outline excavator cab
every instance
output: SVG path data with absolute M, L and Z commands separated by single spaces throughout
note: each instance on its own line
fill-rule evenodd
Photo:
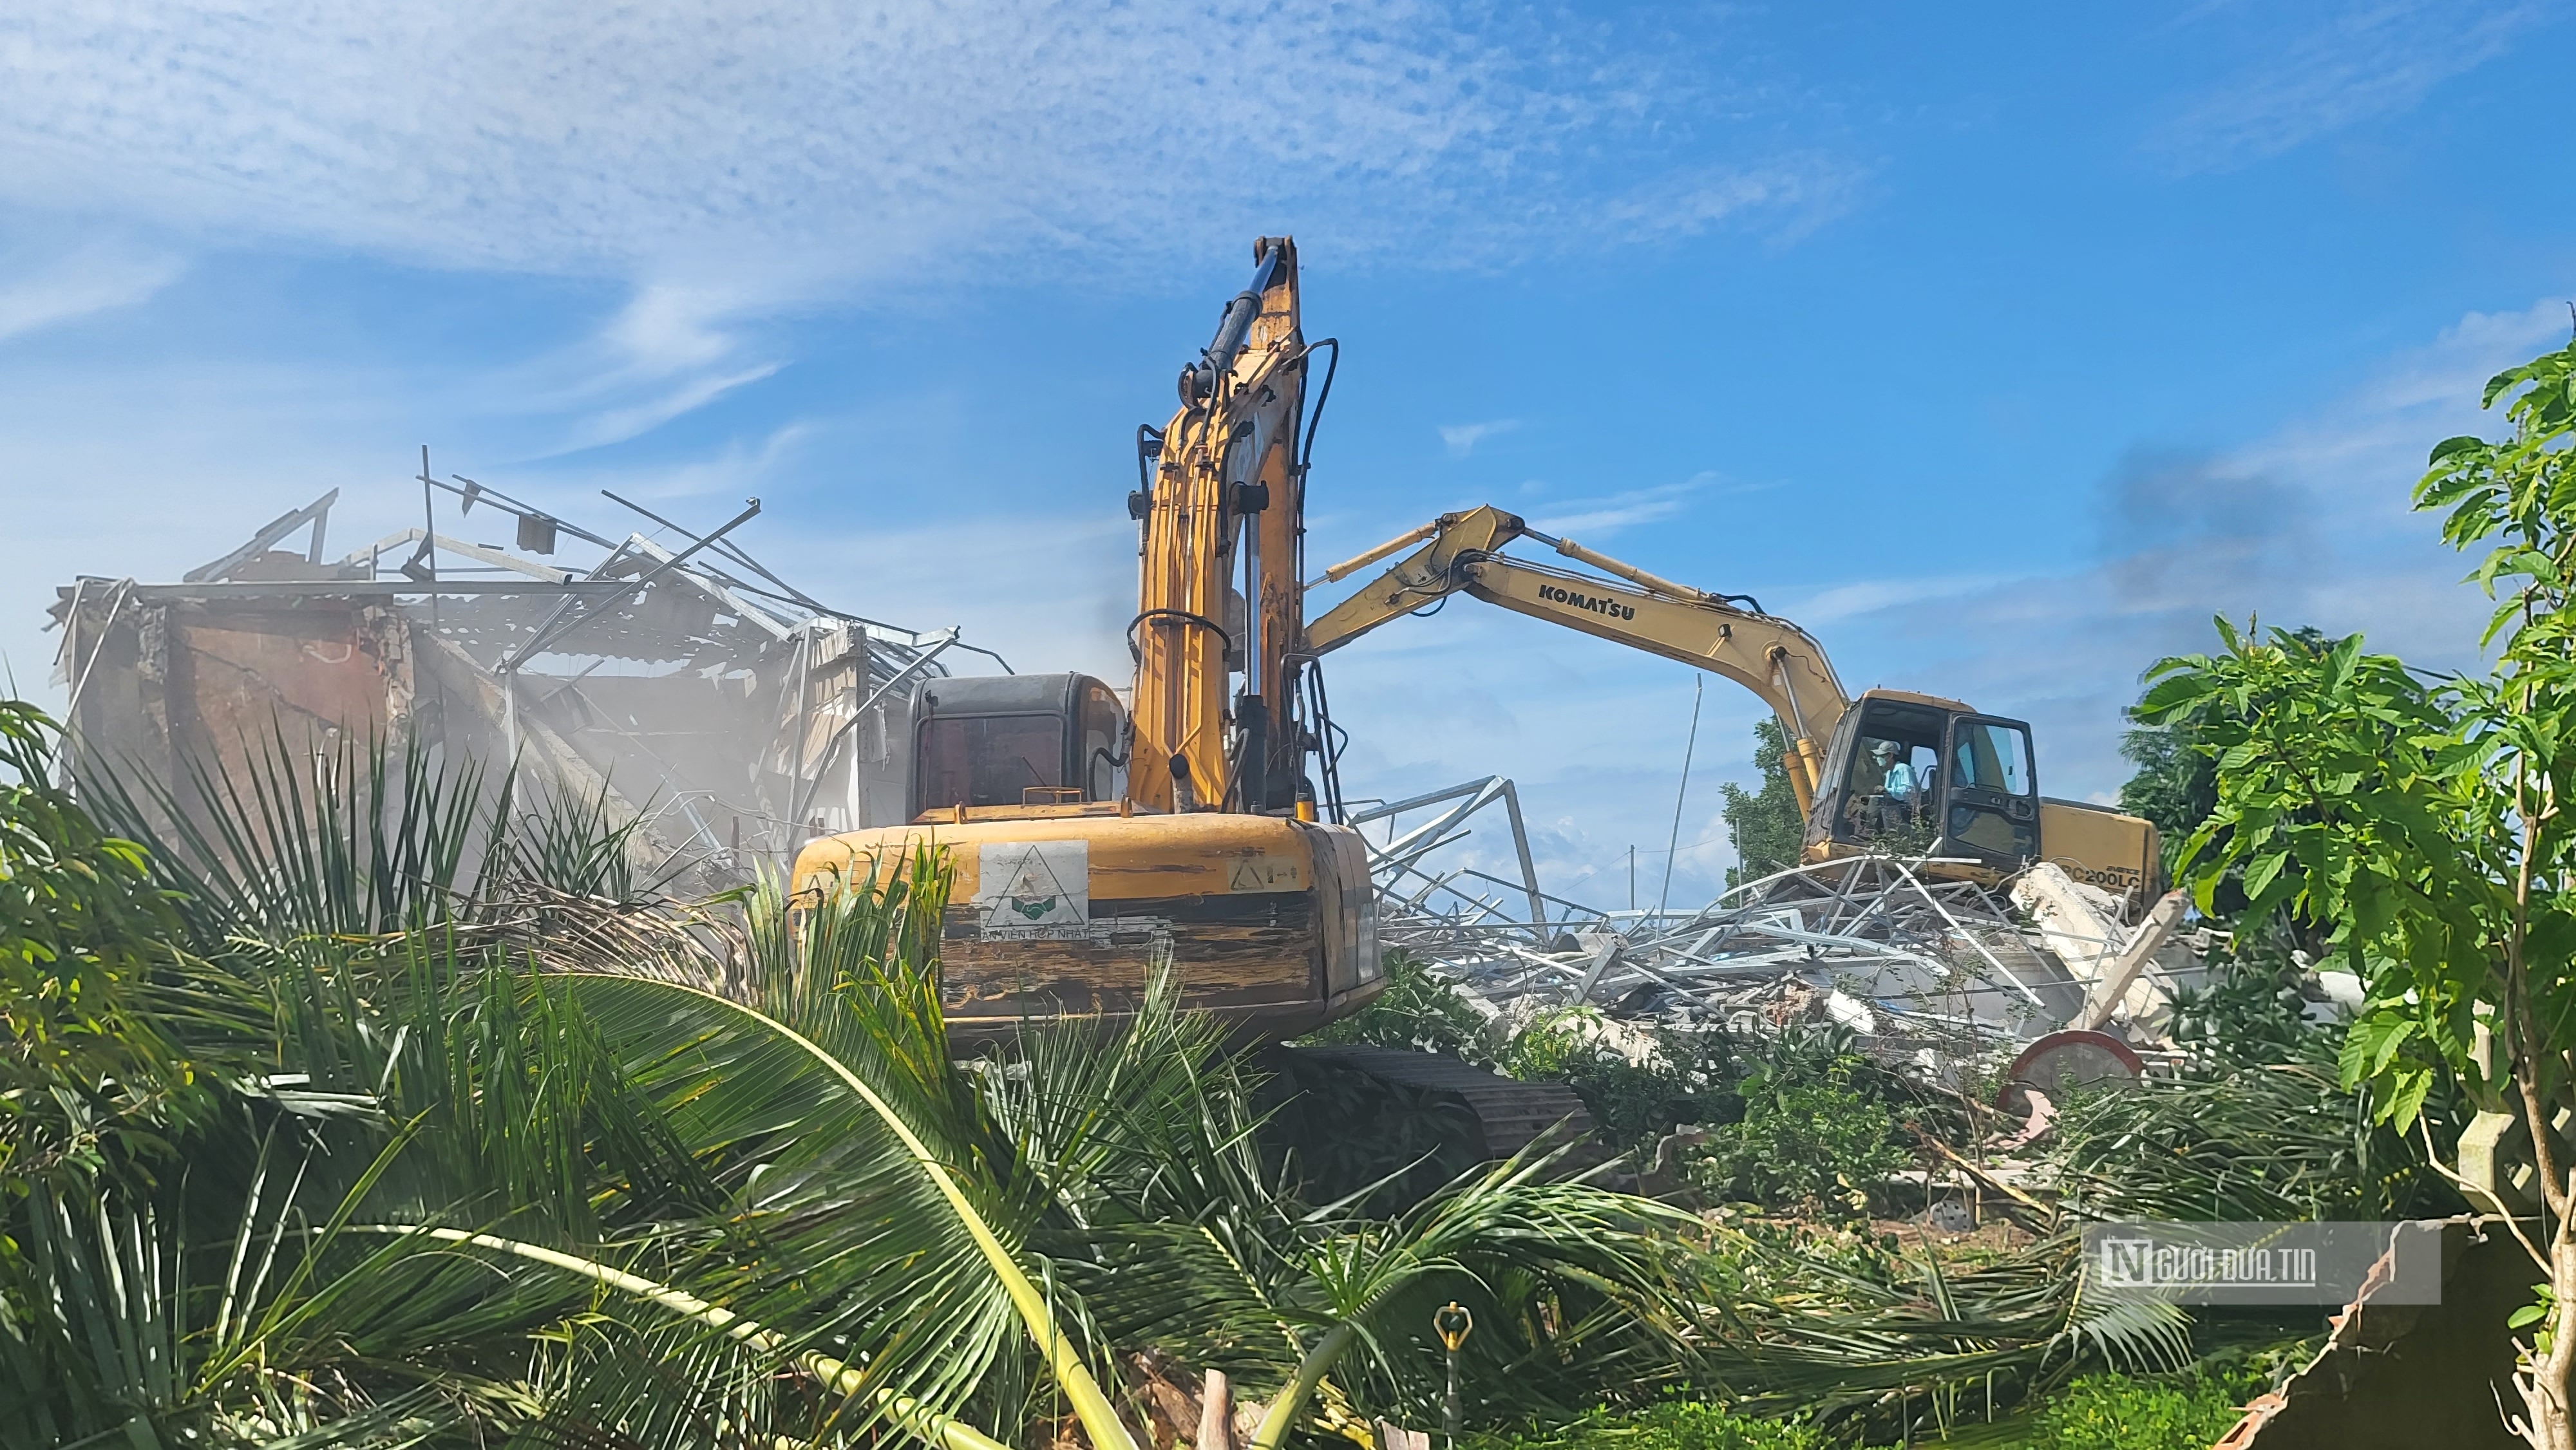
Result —
M 1124 793 L 1128 714 L 1109 685 L 1085 674 L 1058 674 L 936 678 L 917 687 L 913 704 L 915 747 L 910 806 L 915 822 L 957 817 L 958 811 L 1116 802 Z
M 2010 872 L 2040 858 L 2040 802 L 2027 723 L 1979 714 L 1962 702 L 1898 691 L 1870 690 L 1841 717 L 1827 750 L 1827 768 L 1808 818 L 1805 853 L 1813 860 L 1873 848 L 1903 854 L 1972 858 L 1980 871 Z

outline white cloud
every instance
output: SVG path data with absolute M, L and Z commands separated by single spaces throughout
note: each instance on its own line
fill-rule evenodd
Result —
M 1845 620 L 1932 600 L 1951 598 L 1997 583 L 1996 576 L 1981 574 L 1866 580 L 1825 588 L 1786 609 L 1783 614 L 1810 629 Z
M 1487 438 L 1515 431 L 1522 425 L 1515 418 L 1455 425 L 1440 425 L 1437 430 L 1450 457 L 1463 458 L 1470 456 L 1478 444 Z
M 749 299 L 737 289 L 683 286 L 667 280 L 644 285 L 604 330 L 601 338 L 625 356 L 628 368 L 644 376 L 659 377 L 687 368 L 711 365 L 732 351 L 736 341 L 721 326 L 732 316 L 747 309 Z
M 1698 167 L 1656 176 L 1587 208 L 1597 235 L 1622 241 L 1677 239 L 1697 235 L 1749 213 L 1772 217 L 1774 241 L 1794 241 L 1847 212 L 1854 204 L 1866 172 L 1855 164 L 1821 153 L 1806 153 L 1754 167 Z
M 901 527 L 872 527 L 849 531 L 781 525 L 747 535 L 744 545 L 769 567 L 827 602 L 922 630 L 961 625 L 966 642 L 1003 654 L 1016 670 L 1085 670 L 1123 687 L 1133 672 L 1122 640 L 1134 607 L 1133 532 L 1127 520 L 1088 514 L 1023 519 L 1023 527 L 997 531 L 986 519 L 964 519 Z M 959 662 L 960 674 L 985 668 L 971 660 Z
M 2571 321 L 2566 301 L 2549 297 L 2517 311 L 2467 314 L 2428 343 L 2393 355 L 2343 399 L 2228 454 L 2229 465 L 2244 476 L 2282 478 L 2315 495 L 2316 505 L 2411 531 L 2422 524 L 2410 505 L 2409 487 L 2422 472 L 2432 443 L 2457 433 L 2499 430 L 2503 420 L 2480 409 L 2477 401 L 2487 379 L 2568 337 Z
M 1144 276 L 1291 221 L 1345 258 L 1373 253 L 1472 261 L 1516 254 L 1534 237 L 1688 232 L 1762 212 L 1803 213 L 1849 169 L 1833 159 L 1784 151 L 1741 122 L 1748 103 L 1722 55 L 1665 53 L 1607 30 L 1424 0 L 1142 0 L 1118 6 L 1027 0 L 970 6 L 806 0 L 722 13 L 665 6 L 568 9 L 484 0 L 416 7 L 297 4 L 257 12 L 141 0 L 21 7 L 0 24 L 0 195 L 29 206 L 83 208 L 189 227 L 308 239 L 447 266 L 761 279 L 773 295 L 993 273 L 1040 257 Z M 1635 163 L 1605 181 L 1594 156 L 1615 145 Z
M 474 412 L 542 419 L 560 435 L 540 453 L 576 452 L 632 439 L 779 371 L 782 363 L 744 357 L 756 321 L 785 302 L 774 289 L 724 283 L 686 283 L 667 278 L 638 284 L 625 304 L 588 334 L 514 363 L 493 367 L 463 382 L 453 406 Z
M 520 485 L 535 502 L 559 504 L 571 517 L 590 518 L 601 486 L 638 501 L 699 498 L 736 499 L 792 485 L 790 473 L 818 432 L 817 426 L 803 422 L 787 424 L 754 441 L 733 439 L 714 451 L 653 464 L 620 459 L 614 466 L 591 462 L 548 466 Z M 639 520 L 630 526 L 647 527 Z
M 2271 52 L 2221 86 L 2190 101 L 2153 131 L 2148 144 L 2180 172 L 2223 170 L 2263 160 L 2363 120 L 2413 109 L 2432 89 L 2492 59 L 2545 16 L 2543 5 L 2525 3 L 2476 10 L 2441 0 L 2367 0 L 2345 4 L 2284 47 L 2262 39 Z M 2256 17 L 2275 18 L 2263 7 L 2254 7 Z
M 0 341 L 99 312 L 140 304 L 177 279 L 186 268 L 181 260 L 170 255 L 111 244 L 92 244 L 36 265 L 13 277 L 5 275 L 16 258 L 0 259 Z
M 1659 521 L 1680 515 L 1691 496 L 1703 490 L 1716 476 L 1705 472 L 1683 482 L 1625 491 L 1599 497 L 1568 500 L 1556 505 L 1557 512 L 1532 520 L 1536 527 L 1551 534 L 1604 538 L 1635 525 Z
M 633 438 L 744 385 L 764 379 L 779 370 L 776 364 L 766 364 L 726 375 L 703 376 L 645 402 L 596 414 L 574 431 L 573 448 L 596 447 Z

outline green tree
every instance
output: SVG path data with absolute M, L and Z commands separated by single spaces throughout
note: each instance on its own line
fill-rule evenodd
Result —
M 2137 769 L 2121 788 L 2117 802 L 2122 810 L 2153 822 L 2170 853 L 2186 841 L 2217 804 L 2214 759 L 2195 745 L 2201 733 L 2197 722 L 2185 721 L 2171 727 L 2131 729 L 2122 736 L 2121 755 Z
M 2438 1075 L 2450 1073 L 2475 1104 L 2543 1124 L 2576 1107 L 2576 895 L 2576 817 L 2564 808 L 2576 784 L 2576 454 L 2576 344 L 2491 379 L 2483 402 L 2504 405 L 2512 430 L 2502 441 L 2458 436 L 2435 447 L 2415 505 L 2444 511 L 2444 540 L 2483 555 L 2473 576 L 2498 602 L 2485 637 L 2496 663 L 2482 675 L 2431 677 L 2390 656 L 2365 654 L 2357 634 L 2324 648 L 2285 630 L 2261 635 L 2218 622 L 2223 652 L 2161 661 L 2138 715 L 2150 726 L 2198 719 L 2215 766 L 2216 807 L 2181 852 L 2204 906 L 2228 872 L 2239 871 L 2249 917 L 2283 907 L 2324 929 L 2326 943 L 2367 984 L 2368 1002 L 2345 1041 L 2339 1069 L 2347 1085 L 2367 1085 L 2383 1120 L 2413 1126 Z M 2531 1136 L 2542 1205 L 2532 1229 L 2513 1228 L 2547 1282 L 2540 1305 L 2525 1318 L 2515 1429 L 2538 1448 L 2576 1450 L 2570 1379 L 2576 1378 L 2576 1180 L 2546 1131 Z
M 191 967 L 177 946 L 178 916 L 150 878 L 141 846 L 107 833 L 52 779 L 57 731 L 50 720 L 22 702 L 0 700 L 0 1011 L 7 1033 L 0 1045 L 0 1199 L 24 1192 L 32 1178 L 146 1171 L 168 1152 L 167 1132 L 207 1103 L 202 1067 L 172 1038 L 171 1015 L 191 1008 L 180 978 Z
M 2119 808 L 2154 823 L 2171 858 L 2217 807 L 2215 752 L 2203 748 L 2213 717 L 2228 707 L 2214 698 L 2193 710 L 2160 714 L 2161 724 L 2142 725 L 2123 734 L 2120 753 L 2137 769 L 2119 791 Z M 2314 650 L 2330 643 L 2314 625 L 2290 630 L 2290 637 Z M 2129 712 L 2132 721 L 2141 721 L 2137 706 Z
M 1722 815 L 1740 862 L 1728 870 L 1726 881 L 1728 889 L 1796 865 L 1802 846 L 1804 825 L 1785 766 L 1786 740 L 1778 720 L 1764 717 L 1756 722 L 1754 764 L 1762 779 L 1760 790 L 1750 793 L 1732 782 L 1722 783 Z

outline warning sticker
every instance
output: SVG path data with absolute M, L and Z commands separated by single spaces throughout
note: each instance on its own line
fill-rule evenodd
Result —
M 988 940 L 1085 938 L 1090 932 L 1086 841 L 981 843 L 978 847 L 977 888 L 971 902 L 978 914 L 981 936 Z
M 1255 856 L 1238 860 L 1231 866 L 1227 890 L 1234 893 L 1295 891 L 1304 887 L 1303 863 L 1287 857 Z

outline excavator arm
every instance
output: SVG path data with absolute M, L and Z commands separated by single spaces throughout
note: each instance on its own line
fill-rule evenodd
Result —
M 1295 248 L 1287 237 L 1264 237 L 1256 244 L 1254 278 L 1223 309 L 1213 340 L 1179 376 L 1180 407 L 1161 430 L 1140 429 L 1140 487 L 1130 498 L 1130 513 L 1141 525 L 1138 612 L 1129 631 L 1137 662 L 1133 708 L 1134 742 L 1127 792 L 1135 804 L 1159 811 L 1237 807 L 1255 812 L 1278 805 L 1298 754 L 1290 717 L 1289 657 L 1302 600 L 1297 578 L 1305 483 L 1299 441 L 1309 349 L 1302 338 Z
M 1828 739 L 1850 704 L 1821 646 L 1793 622 L 1763 613 L 1749 597 L 1705 593 L 1658 577 L 1564 539 L 1537 532 L 1515 515 L 1487 506 L 1437 519 L 1323 573 L 1309 588 L 1341 580 L 1414 545 L 1420 545 L 1305 628 L 1305 653 L 1320 656 L 1400 616 L 1461 591 L 1489 603 L 1718 673 L 1746 687 L 1772 707 L 1786 735 L 1788 773 L 1802 816 L 1811 809 Z M 1501 554 L 1503 546 L 1523 536 L 1549 546 L 1559 554 L 1615 577 L 1605 580 Z

